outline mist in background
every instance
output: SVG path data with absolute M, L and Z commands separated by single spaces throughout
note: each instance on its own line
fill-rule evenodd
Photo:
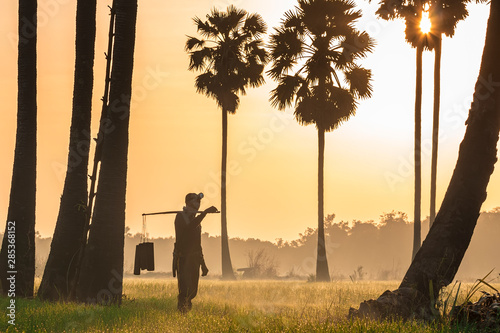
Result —
M 404 213 L 398 212 L 384 213 L 378 221 L 336 221 L 333 214 L 327 216 L 325 226 L 327 255 L 330 266 L 332 280 L 400 280 L 409 266 L 411 258 L 413 225 Z M 246 269 L 238 272 L 241 278 L 250 277 L 268 279 L 278 278 L 299 279 L 309 279 L 315 272 L 317 232 L 315 228 L 308 228 L 295 239 L 289 242 L 278 238 L 275 242 L 253 239 L 230 238 L 229 243 L 234 270 Z M 462 281 L 471 281 L 483 277 L 494 268 L 493 276 L 499 276 L 500 258 L 495 250 L 500 232 L 500 206 L 480 215 L 471 243 L 455 279 Z M 155 272 L 142 271 L 140 277 L 171 277 L 172 254 L 175 238 L 151 238 L 154 244 L 155 256 Z M 202 244 L 206 262 L 210 271 L 207 278 L 219 278 L 221 274 L 220 245 L 220 236 L 212 236 L 207 233 L 202 234 Z M 125 239 L 125 259 L 124 268 L 125 276 L 132 276 L 135 252 L 135 246 L 141 241 L 141 235 L 127 233 Z M 41 277 L 50 247 L 51 238 L 42 238 L 39 234 L 36 240 L 37 255 L 37 276 Z M 256 270 L 254 277 L 250 274 L 244 275 L 250 266 Z M 424 238 L 428 228 L 428 219 L 423 221 Z

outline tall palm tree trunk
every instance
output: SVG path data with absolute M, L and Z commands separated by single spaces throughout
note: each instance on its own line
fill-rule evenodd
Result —
M 43 299 L 53 300 L 66 299 L 69 295 L 73 281 L 77 261 L 81 247 L 86 214 L 85 209 L 87 201 L 88 156 L 90 144 L 90 129 L 92 98 L 96 16 L 96 0 L 78 0 L 77 4 L 76 25 L 76 52 L 73 103 L 73 108 L 70 135 L 68 163 L 63 193 L 61 199 L 59 213 L 51 245 L 51 250 L 45 268 L 43 278 L 38 291 L 38 296 Z
M 414 185 L 415 189 L 414 200 L 414 231 L 413 248 L 412 259 L 414 258 L 421 245 L 421 166 L 421 116 L 422 94 L 422 59 L 423 49 L 422 45 L 417 47 L 416 62 L 416 78 L 415 113 L 415 131 L 414 162 L 415 174 L 414 179 L 415 183 Z
M 34 290 L 35 260 L 35 214 L 36 192 L 36 144 L 37 122 L 37 88 L 36 84 L 37 74 L 36 64 L 37 24 L 37 0 L 20 0 L 18 15 L 19 40 L 18 49 L 18 105 L 16 143 L 10 196 L 7 220 L 0 256 L 0 277 L 3 293 L 7 294 L 11 285 L 8 278 L 15 276 L 15 297 L 32 297 Z
M 325 130 L 318 125 L 318 234 L 317 257 L 316 277 L 316 281 L 330 281 L 329 271 L 326 253 L 324 226 L 324 160 L 325 138 Z
M 430 205 L 430 228 L 434 222 L 436 211 L 436 193 L 437 171 L 438 150 L 439 128 L 440 97 L 440 81 L 441 59 L 441 52 L 442 34 L 439 34 L 435 48 L 435 56 L 434 79 L 434 94 L 433 117 L 432 151 L 431 172 L 431 182 Z
M 125 224 L 125 208 L 127 169 L 128 145 L 128 135 L 130 108 L 136 21 L 137 11 L 137 0 L 118 0 L 114 2 L 116 7 L 115 32 L 115 38 L 111 79 L 109 108 L 107 113 L 109 129 L 105 135 L 97 193 L 88 242 L 86 247 L 77 289 L 77 298 L 88 303 L 96 302 L 102 304 L 121 303 L 123 279 L 123 259 Z
M 441 287 L 449 284 L 453 279 L 458 269 L 472 236 L 482 204 L 486 198 L 486 189 L 497 158 L 497 145 L 500 126 L 500 67 L 498 61 L 500 51 L 500 0 L 492 0 L 485 43 L 479 77 L 475 87 L 474 99 L 469 114 L 465 136 L 460 146 L 459 155 L 455 169 L 440 210 L 425 242 L 405 276 L 400 287 L 415 286 L 425 292 L 429 292 L 429 280 L 434 286 L 433 291 L 435 298 Z
M 110 7 L 110 19 L 108 33 L 108 46 L 106 54 L 105 84 L 103 97 L 101 98 L 102 104 L 99 124 L 100 124 L 98 132 L 95 140 L 96 142 L 93 164 L 90 176 L 89 174 L 90 183 L 85 211 L 85 219 L 82 233 L 80 249 L 77 256 L 75 265 L 76 267 L 73 279 L 75 283 L 73 283 L 68 297 L 71 299 L 75 299 L 77 281 L 79 280 L 80 272 L 86 245 L 87 245 L 88 235 L 93 210 L 98 173 L 102 155 L 102 148 L 103 144 L 107 118 L 107 113 L 109 101 L 109 89 L 111 78 L 111 66 L 114 40 L 115 18 L 116 13 L 115 8 L 115 0 L 113 0 L 112 7 Z
M 453 280 L 471 240 L 480 212 L 481 205 L 487 197 L 486 189 L 497 160 L 497 148 L 500 126 L 500 67 L 498 60 L 500 53 L 500 0 L 492 0 L 479 76 L 475 88 L 474 97 L 466 124 L 467 126 L 463 141 L 460 145 L 458 160 L 446 193 L 434 223 L 420 249 L 415 257 L 398 289 L 392 292 L 387 291 L 376 300 L 366 301 L 360 305 L 359 311 L 351 311 L 358 315 L 369 315 L 379 317 L 400 316 L 408 318 L 415 315 L 425 317 L 431 316 L 432 301 L 437 298 L 442 287 L 449 285 Z
M 235 278 L 234 272 L 232 266 L 230 255 L 228 242 L 227 221 L 227 208 L 226 201 L 227 203 L 226 190 L 227 158 L 228 116 L 228 111 L 222 107 L 222 152 L 221 175 L 221 242 L 222 274 L 222 278 L 226 280 L 234 280 Z

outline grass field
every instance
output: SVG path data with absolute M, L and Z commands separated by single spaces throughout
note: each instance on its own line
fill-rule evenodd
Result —
M 226 282 L 215 280 L 201 280 L 198 296 L 193 300 L 193 310 L 186 315 L 178 314 L 176 307 L 177 284 L 174 279 L 140 279 L 125 279 L 124 286 L 125 298 L 122 305 L 105 307 L 92 305 L 53 303 L 43 303 L 38 300 L 16 299 L 16 326 L 9 325 L 4 314 L 0 326 L 0 332 L 474 332 L 473 327 L 453 326 L 443 322 L 427 323 L 414 321 L 404 322 L 378 322 L 366 320 L 347 320 L 346 315 L 350 306 L 357 306 L 364 300 L 378 297 L 384 290 L 397 288 L 398 282 L 355 282 L 310 283 L 299 281 L 242 281 Z M 0 305 L 5 314 L 9 300 L 3 296 L 0 300 Z M 462 286 L 462 291 L 466 292 L 468 286 Z

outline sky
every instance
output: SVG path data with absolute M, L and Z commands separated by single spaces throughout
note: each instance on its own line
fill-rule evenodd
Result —
M 261 14 L 271 33 L 286 12 L 297 4 L 291 0 L 261 1 L 139 0 L 130 126 L 126 221 L 132 233 L 142 231 L 142 213 L 182 209 L 187 192 L 205 192 L 201 209 L 213 205 L 220 208 L 221 112 L 213 100 L 196 93 L 193 82 L 197 74 L 187 70 L 189 60 L 184 48 L 187 35 L 197 36 L 192 17 L 204 18 L 214 6 L 222 10 L 230 5 Z M 413 160 L 415 68 L 415 50 L 404 42 L 404 24 L 399 21 L 387 22 L 376 18 L 377 1 L 355 1 L 364 14 L 357 24 L 359 30 L 367 31 L 376 41 L 375 51 L 362 61 L 363 66 L 373 71 L 373 98 L 362 101 L 355 116 L 336 130 L 326 134 L 325 163 L 325 214 L 336 214 L 335 221 L 378 220 L 381 214 L 395 210 L 405 212 L 413 221 Z M 265 85 L 248 91 L 235 115 L 229 115 L 228 154 L 228 232 L 230 237 L 293 240 L 307 227 L 317 227 L 317 132 L 314 126 L 301 126 L 295 121 L 292 110 L 278 111 L 269 104 L 269 93 L 277 84 L 267 77 Z M 66 169 L 73 84 L 76 1 L 66 0 L 39 0 L 38 73 L 38 145 L 36 231 L 48 238 L 54 231 Z M 439 207 L 455 165 L 480 64 L 489 9 L 487 5 L 468 5 L 470 16 L 459 24 L 455 36 L 443 39 L 440 133 L 437 197 Z M 17 102 L 17 5 L 15 1 L 3 1 L 0 7 L 0 98 L 3 107 L 0 116 L 0 218 L 0 228 L 4 229 L 9 199 L 15 141 Z M 422 127 L 423 152 L 422 217 L 429 216 L 429 205 L 434 53 L 424 52 Z M 109 17 L 108 1 L 98 1 L 98 10 L 92 128 L 95 136 L 101 109 Z M 147 230 L 152 237 L 174 236 L 173 215 L 161 215 L 147 218 Z M 490 180 L 488 196 L 481 210 L 490 210 L 500 205 L 500 175 L 496 171 Z M 220 215 L 208 215 L 203 223 L 203 231 L 216 235 L 220 234 Z

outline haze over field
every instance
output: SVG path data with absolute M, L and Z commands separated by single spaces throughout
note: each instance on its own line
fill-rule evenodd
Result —
M 363 280 L 400 280 L 410 264 L 413 224 L 408 222 L 407 217 L 398 213 L 384 215 L 376 220 L 376 225 L 368 221 L 358 221 L 351 227 L 347 226 L 346 222 L 333 218 L 334 225 L 326 224 L 326 243 L 327 255 L 331 269 L 331 276 L 334 281 L 348 280 L 360 266 Z M 272 242 L 255 239 L 230 238 L 229 243 L 234 270 L 256 265 L 249 262 L 250 256 L 254 258 L 260 251 L 264 252 L 259 262 L 262 266 L 259 278 L 272 279 L 277 277 L 295 279 L 304 279 L 315 272 L 317 237 L 316 229 L 309 228 L 301 231 L 299 235 L 289 242 L 284 241 Z M 472 241 L 456 277 L 460 281 L 474 281 L 495 269 L 491 277 L 499 276 L 500 259 L 496 252 L 491 250 L 500 233 L 500 209 L 489 212 L 484 212 L 479 219 Z M 172 259 L 175 237 L 163 237 L 151 239 L 154 244 L 155 272 L 142 271 L 139 278 L 156 277 L 171 277 Z M 205 233 L 202 237 L 202 243 L 205 260 L 210 271 L 208 279 L 218 278 L 221 273 L 220 249 L 221 239 Z M 135 234 L 128 233 L 125 239 L 124 257 L 124 272 L 128 277 L 133 271 L 136 246 L 141 240 L 139 233 Z M 36 238 L 37 274 L 41 276 L 50 248 L 51 238 Z M 423 229 L 428 229 L 428 220 L 423 223 Z M 265 273 L 264 269 L 276 269 Z
M 186 35 L 195 35 L 194 16 L 204 17 L 211 7 L 226 8 L 230 2 L 187 1 L 172 3 L 156 0 L 139 3 L 132 104 L 126 222 L 133 234 L 141 230 L 141 213 L 180 209 L 184 204 L 184 194 L 194 191 L 206 193 L 202 208 L 211 205 L 220 206 L 219 184 L 220 172 L 220 112 L 214 101 L 196 93 L 193 85 L 195 74 L 187 71 L 188 57 L 184 49 Z M 365 14 L 358 24 L 359 29 L 367 31 L 378 42 L 375 50 L 362 64 L 373 71 L 374 93 L 372 98 L 362 102 L 355 117 L 335 131 L 326 135 L 325 168 L 325 213 L 336 213 L 336 221 L 377 220 L 382 213 L 394 210 L 412 213 L 413 206 L 413 125 L 415 50 L 404 42 L 404 26 L 402 22 L 386 22 L 375 18 L 376 2 L 356 1 Z M 230 237 L 293 240 L 308 227 L 316 225 L 317 180 L 317 134 L 314 126 L 302 127 L 294 120 L 291 110 L 283 113 L 272 108 L 267 98 L 276 84 L 266 77 L 268 83 L 243 97 L 238 112 L 229 118 L 228 185 L 228 231 Z M 73 81 L 75 4 L 66 0 L 39 0 L 38 97 L 39 114 L 38 141 L 37 230 L 44 236 L 52 236 L 65 174 Z M 442 199 L 455 163 L 479 67 L 488 12 L 487 5 L 469 5 L 470 16 L 459 24 L 455 37 L 443 39 L 442 83 L 438 202 Z M 2 231 L 7 213 L 15 139 L 16 119 L 17 4 L 11 1 L 2 5 L 0 16 L 0 45 L 2 60 L 0 64 L 0 97 L 3 107 L 0 123 L 2 138 L 0 145 L 0 214 Z M 423 150 L 423 216 L 428 216 L 432 97 L 432 54 L 426 51 L 424 59 Z M 108 10 L 106 2 L 99 2 L 98 9 L 93 125 L 94 135 L 97 129 L 104 79 L 104 53 L 107 43 Z M 296 1 L 258 1 L 232 1 L 236 6 L 262 15 L 271 32 L 287 9 L 292 8 Z M 173 216 L 149 218 L 148 230 L 153 237 L 173 237 Z M 490 210 L 500 205 L 499 175 L 495 172 L 490 181 L 488 198 L 482 210 Z M 208 217 L 202 229 L 212 235 L 221 234 L 218 218 Z

